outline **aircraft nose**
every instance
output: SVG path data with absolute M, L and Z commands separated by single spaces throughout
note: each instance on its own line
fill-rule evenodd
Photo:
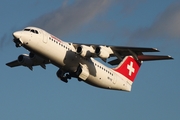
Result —
M 14 38 L 19 39 L 21 36 L 21 32 L 14 32 L 13 34 Z

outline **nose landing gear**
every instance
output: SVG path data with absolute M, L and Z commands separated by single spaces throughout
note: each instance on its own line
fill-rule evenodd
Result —
M 13 41 L 15 42 L 15 46 L 17 47 L 21 47 L 22 46 L 22 42 L 18 39 L 14 39 Z

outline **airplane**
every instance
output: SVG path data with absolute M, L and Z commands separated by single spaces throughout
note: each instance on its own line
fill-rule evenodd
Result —
M 85 44 L 66 42 L 58 38 L 42 29 L 35 27 L 27 27 L 22 30 L 14 32 L 13 35 L 14 38 L 13 41 L 16 47 L 23 47 L 31 52 L 28 54 L 22 54 L 18 56 L 17 60 L 15 60 L 6 64 L 7 66 L 12 67 L 23 66 L 27 67 L 32 71 L 34 66 L 40 66 L 46 70 L 46 64 L 52 64 L 58 67 L 59 69 L 56 74 L 59 79 L 66 83 L 67 83 L 69 79 L 73 78 L 77 78 L 79 81 L 83 81 L 88 84 L 97 87 L 101 88 L 114 90 L 125 91 L 130 92 L 132 88 L 132 85 L 137 74 L 143 61 L 159 60 L 163 60 L 174 59 L 170 56 L 166 55 L 145 55 L 144 52 L 159 52 L 159 50 L 155 48 L 132 47 L 120 46 L 114 46 L 91 44 Z M 113 67 L 107 67 L 107 65 L 104 65 L 103 62 L 108 62 L 105 64 L 109 64 Z M 109 62 L 106 61 L 109 60 Z

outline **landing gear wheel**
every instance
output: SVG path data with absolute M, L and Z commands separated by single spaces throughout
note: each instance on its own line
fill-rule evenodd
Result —
M 68 74 L 66 74 L 66 78 L 69 79 L 71 79 L 71 76 Z
M 66 83 L 68 82 L 68 79 L 71 79 L 71 76 L 68 74 L 65 75 L 65 72 L 59 69 L 56 74 L 60 80 L 61 80 Z
M 63 77 L 65 78 L 61 78 L 62 81 L 66 83 L 68 83 L 68 82 L 67 78 Z
M 15 47 L 16 46 L 17 47 L 21 47 L 23 45 L 20 43 L 16 43 Z

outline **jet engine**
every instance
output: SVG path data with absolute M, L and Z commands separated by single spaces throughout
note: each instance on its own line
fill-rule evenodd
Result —
M 94 53 L 95 50 L 94 50 L 92 46 L 88 46 L 82 45 L 80 46 L 78 46 L 76 50 L 76 53 L 81 55 L 83 57 L 91 57 L 92 53 Z
M 29 55 L 25 54 L 20 55 L 18 57 L 18 61 L 21 65 L 25 66 L 30 67 L 33 65 L 33 61 L 30 59 Z
M 44 61 L 44 59 L 33 53 L 29 53 L 30 60 L 31 58 L 33 62 L 36 63 L 43 63 Z
M 32 66 L 39 65 L 43 68 L 46 69 L 45 62 L 46 61 L 42 58 L 33 53 L 28 54 L 30 55 L 26 54 L 23 54 L 18 56 L 18 62 L 22 65 L 27 67 L 32 70 L 33 69 Z
M 90 74 L 88 69 L 86 65 L 80 64 L 76 72 L 76 74 L 81 80 L 85 80 L 89 77 L 89 73 Z
M 45 63 L 45 59 L 44 59 L 41 57 L 33 53 L 29 53 L 29 56 L 32 61 L 33 61 L 34 65 L 39 65 L 43 68 L 46 69 Z
M 95 51 L 95 52 L 100 58 L 105 59 L 109 58 L 111 53 L 108 49 L 109 48 L 102 46 L 100 46 L 96 48 Z

